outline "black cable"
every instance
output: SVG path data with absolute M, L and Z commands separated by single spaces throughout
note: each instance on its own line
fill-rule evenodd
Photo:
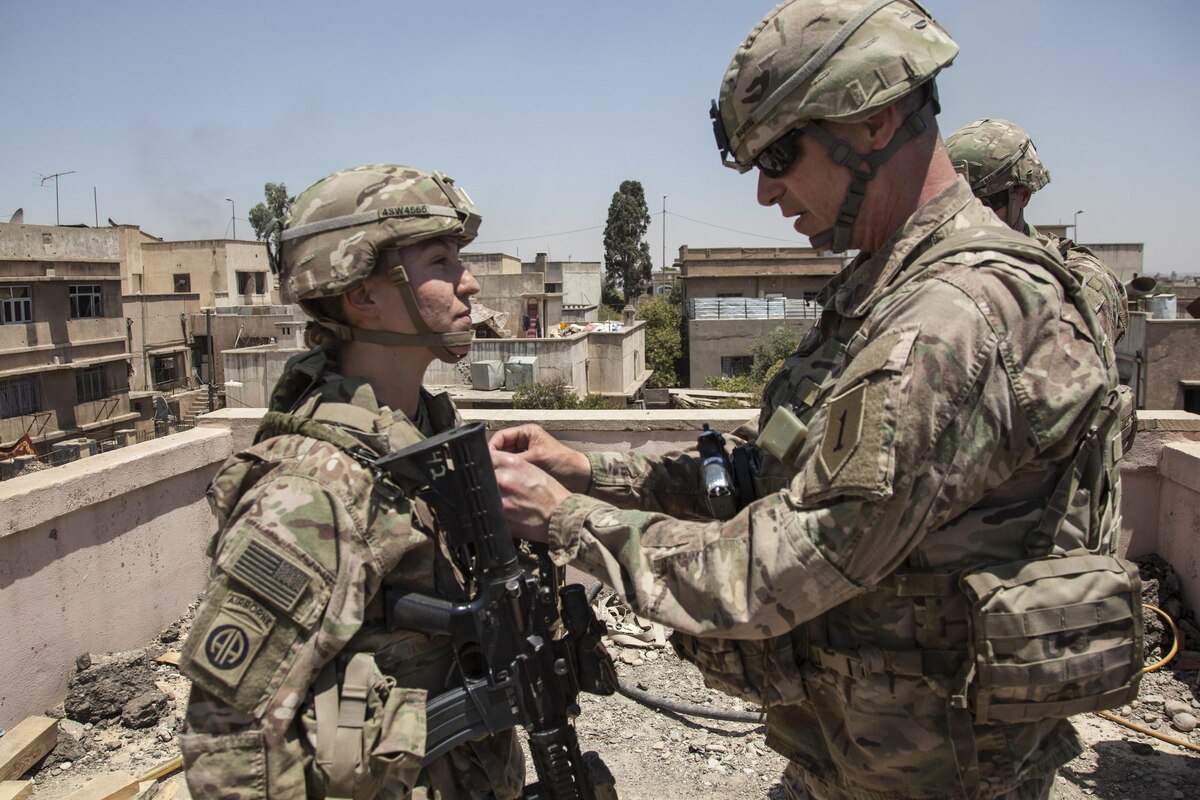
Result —
M 686 715 L 725 721 L 762 724 L 765 720 L 765 712 L 758 712 L 712 709 L 697 705 L 668 700 L 636 688 L 619 679 L 618 684 L 618 691 L 627 697 L 650 707 Z
M 627 697 L 649 707 L 681 714 L 731 722 L 763 723 L 765 719 L 765 712 L 759 711 L 755 712 L 726 710 L 714 710 L 702 706 L 669 700 L 631 686 L 623 680 L 618 679 L 618 691 Z M 596 580 L 588 589 L 586 594 L 588 605 L 592 603 L 602 590 L 602 583 Z

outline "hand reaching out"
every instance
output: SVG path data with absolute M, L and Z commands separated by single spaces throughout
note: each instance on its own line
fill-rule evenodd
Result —
M 572 493 L 552 476 L 518 455 L 493 449 L 492 460 L 505 514 L 512 534 L 517 537 L 543 543 L 547 542 L 549 521 L 553 511 Z
M 586 493 L 591 483 L 591 467 L 587 456 L 559 442 L 537 424 L 526 424 L 497 431 L 489 440 L 489 448 L 494 452 L 510 453 L 547 473 L 571 493 Z

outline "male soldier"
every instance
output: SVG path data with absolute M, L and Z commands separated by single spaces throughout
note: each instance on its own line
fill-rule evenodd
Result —
M 1086 298 L 1104 330 L 1109 348 L 1114 348 L 1125 335 L 1128 325 L 1128 304 L 1126 288 L 1119 279 L 1091 250 L 1068 239 L 1040 232 L 1025 220 L 1024 211 L 1033 194 L 1050 183 L 1050 173 L 1043 164 L 1029 135 L 1019 126 L 1007 120 L 981 119 L 959 129 L 946 139 L 946 150 L 953 166 L 970 184 L 972 192 L 1004 222 L 1014 229 L 1038 240 L 1061 254 L 1067 267 L 1082 285 Z M 1121 385 L 1123 450 L 1127 452 L 1136 432 L 1135 402 L 1132 389 Z
M 1041 241 L 1061 254 L 1069 270 L 1076 275 L 1106 334 L 1111 348 L 1124 337 L 1128 322 L 1126 290 L 1116 275 L 1090 250 L 1068 239 L 1039 232 L 1025 220 L 1024 211 L 1033 194 L 1050 183 L 1050 174 L 1039 158 L 1033 142 L 1024 129 L 1008 120 L 980 119 L 955 131 L 946 140 L 947 153 L 955 169 L 967 179 L 973 193 L 1004 222 L 1014 229 Z
M 1136 580 L 1111 557 L 1119 500 L 1113 443 L 1116 375 L 1106 360 L 1097 321 L 1055 253 L 1003 226 L 955 173 L 937 131 L 935 77 L 958 53 L 955 43 L 921 6 L 905 0 L 791 0 L 771 11 L 733 56 L 712 114 L 724 163 L 742 172 L 758 167 L 758 202 L 775 207 L 818 247 L 861 254 L 822 291 L 823 317 L 765 391 L 757 441 L 761 458 L 752 501 L 726 522 L 698 521 L 703 506 L 700 462 L 694 455 L 582 454 L 564 447 L 535 425 L 499 431 L 491 442 L 512 528 L 621 590 L 639 613 L 674 627 L 676 650 L 699 665 L 708 683 L 767 706 L 768 743 L 790 759 L 783 782 L 793 798 L 1035 798 L 1049 795 L 1057 768 L 1081 751 L 1068 715 L 1132 695 L 1141 663 L 1135 633 Z M 1072 566 L 1112 581 L 1114 632 L 1097 623 L 1091 583 L 1060 576 Z M 1074 656 L 1107 662 L 1100 679 L 1067 666 Z M 993 600 L 1019 596 L 997 626 Z M 1031 572 L 1056 576 L 1033 590 L 1023 581 Z M 1100 554 L 1049 559 L 1069 550 Z M 1101 633 L 1115 634 L 1097 657 Z
M 400 165 L 376 164 L 332 173 L 297 196 L 284 227 L 277 259 L 282 289 L 313 319 L 305 338 L 313 349 L 290 360 L 275 389 L 254 446 L 234 455 L 213 479 L 208 493 L 221 526 L 208 547 L 213 560 L 212 576 L 183 651 L 181 667 L 193 683 L 181 745 L 193 798 L 347 798 L 513 800 L 524 787 L 523 758 L 513 730 L 465 742 L 425 765 L 426 701 L 456 683 L 450 637 L 387 628 L 381 593 L 383 585 L 399 585 L 460 602 L 470 598 L 463 576 L 438 545 L 439 522 L 419 500 L 408 501 L 376 475 L 369 462 L 462 423 L 450 399 L 423 391 L 420 379 L 435 358 L 454 363 L 468 352 L 472 340 L 470 299 L 480 287 L 459 257 L 459 248 L 474 240 L 481 219 L 466 194 L 447 176 Z

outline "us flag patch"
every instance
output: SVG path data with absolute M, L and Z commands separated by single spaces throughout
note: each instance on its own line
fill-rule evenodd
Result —
M 256 540 L 252 540 L 243 552 L 238 556 L 229 569 L 230 574 L 249 587 L 254 589 L 261 597 L 287 612 L 293 611 L 309 583 L 308 573 L 290 560 Z

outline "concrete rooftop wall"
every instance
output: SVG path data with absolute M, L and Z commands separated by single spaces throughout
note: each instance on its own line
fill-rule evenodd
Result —
M 0 616 L 4 647 L 0 649 L 0 727 L 10 729 L 26 716 L 40 713 L 62 701 L 73 662 L 79 654 L 140 648 L 182 615 L 203 589 L 208 566 L 204 551 L 215 524 L 203 495 L 206 484 L 227 456 L 250 443 L 263 409 L 227 409 L 201 417 L 199 428 L 0 483 Z M 1132 556 L 1157 551 L 1174 565 L 1181 579 L 1185 600 L 1194 608 L 1200 598 L 1200 430 L 1200 417 L 1174 412 L 1143 412 L 1139 440 L 1123 471 L 1125 526 L 1123 548 Z M 683 411 L 558 411 L 464 410 L 466 421 L 484 421 L 491 431 L 535 419 L 557 437 L 579 449 L 659 453 L 692 445 L 704 421 L 726 432 L 756 415 L 752 410 L 707 410 Z

